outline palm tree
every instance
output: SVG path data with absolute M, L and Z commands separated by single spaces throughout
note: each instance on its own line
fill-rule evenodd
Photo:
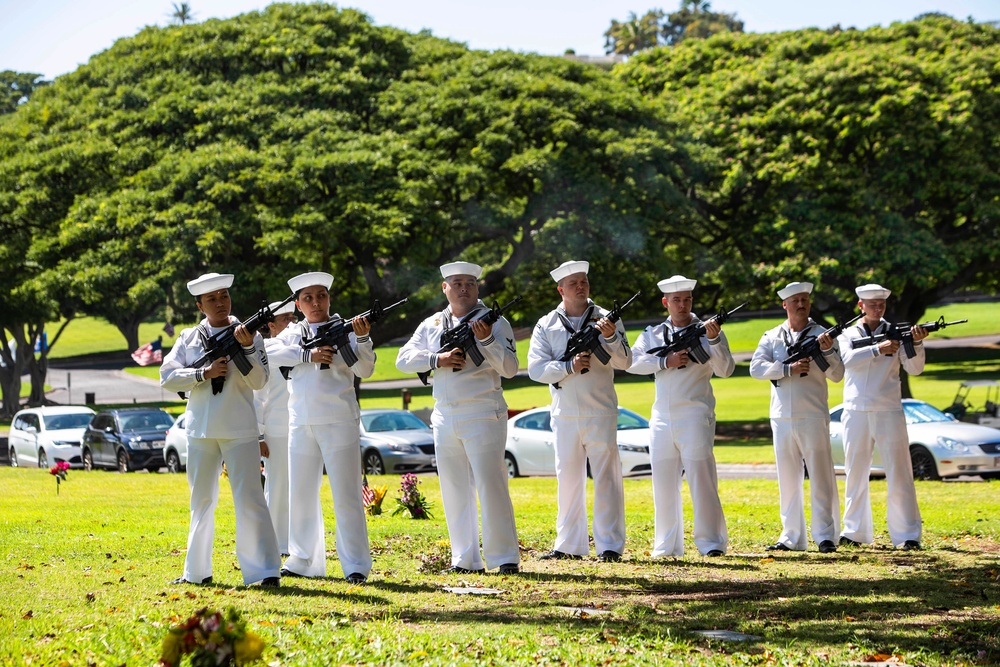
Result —
M 182 25 L 184 25 L 194 20 L 194 14 L 190 5 L 185 2 L 180 3 L 172 3 L 173 11 L 170 15 L 173 22 Z
M 621 22 L 613 19 L 611 26 L 604 34 L 606 40 L 605 47 L 606 53 L 630 55 L 644 49 L 656 46 L 659 41 L 660 23 L 663 18 L 663 12 L 659 10 L 651 10 L 641 17 L 630 11 L 627 21 Z

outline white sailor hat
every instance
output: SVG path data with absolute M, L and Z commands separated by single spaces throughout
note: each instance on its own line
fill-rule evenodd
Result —
M 777 291 L 777 295 L 783 300 L 800 293 L 811 294 L 815 285 L 810 282 L 793 282 L 788 284 L 782 289 Z
M 287 283 L 294 294 L 307 287 L 314 286 L 324 286 L 328 291 L 334 279 L 331 274 L 324 272 L 307 272 L 294 277 L 288 280 Z
M 187 288 L 193 296 L 200 296 L 205 294 L 223 289 L 228 289 L 232 284 L 234 280 L 234 274 L 206 273 L 187 283 Z
M 587 274 L 589 271 L 589 262 L 585 261 L 572 260 L 565 262 L 549 273 L 557 283 L 570 275 L 577 273 L 582 273 Z
M 270 304 L 269 308 L 275 316 L 294 313 L 295 305 L 293 301 L 291 301 L 283 305 L 278 301 Z M 279 304 L 282 307 L 278 308 Z
M 878 284 L 867 284 L 857 287 L 855 291 L 857 295 L 860 299 L 887 299 L 891 292 L 890 290 L 885 288 Z
M 439 268 L 444 279 L 457 275 L 472 275 L 476 280 L 480 278 L 482 271 L 482 267 L 476 264 L 460 261 L 444 264 Z
M 697 280 L 685 278 L 683 275 L 674 275 L 669 278 L 659 281 L 657 285 L 661 292 L 665 294 L 686 291 L 692 291 L 697 284 Z

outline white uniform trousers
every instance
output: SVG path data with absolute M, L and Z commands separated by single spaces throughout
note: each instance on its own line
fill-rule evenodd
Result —
M 451 417 L 434 413 L 432 417 L 437 462 L 442 498 L 452 551 L 452 565 L 472 570 L 484 569 L 483 559 L 490 570 L 505 564 L 520 562 L 519 548 L 504 456 L 506 435 L 506 420 L 496 415 L 463 415 Z M 482 536 L 483 556 L 480 555 L 479 525 L 476 499 L 477 491 L 482 512 Z
M 264 434 L 269 450 L 269 456 L 264 459 L 265 477 L 264 493 L 272 523 L 276 536 L 279 550 L 281 554 L 288 554 L 289 510 L 289 472 L 288 435 L 284 434 L 279 435 L 268 432 L 266 428 Z
M 582 556 L 589 555 L 589 540 L 586 498 L 586 467 L 589 458 L 594 484 L 593 533 L 597 554 L 610 550 L 620 554 L 624 551 L 626 537 L 622 470 L 617 444 L 617 417 L 612 415 L 593 417 L 553 417 L 552 422 L 555 441 L 555 464 L 558 486 L 558 504 L 555 549 L 564 553 Z
M 320 496 L 324 463 L 332 492 L 336 524 L 334 540 L 344 576 L 356 573 L 369 576 L 372 564 L 362 493 L 362 479 L 359 424 L 354 421 L 318 425 L 291 425 L 289 437 L 289 482 L 290 486 L 289 555 L 284 567 L 304 577 L 326 577 L 326 542 Z
M 873 455 L 873 445 L 878 447 L 886 474 L 888 490 L 887 501 L 887 521 L 890 538 L 894 546 L 900 546 L 908 540 L 920 541 L 922 530 L 921 518 L 915 491 L 905 419 L 902 410 L 868 412 L 843 410 L 843 429 L 846 477 L 845 504 L 842 535 L 849 539 L 866 544 L 874 542 L 874 534 L 869 484 L 869 478 Z
M 187 477 L 191 492 L 190 505 L 190 528 L 184 570 L 184 579 L 198 584 L 213 573 L 212 561 L 215 511 L 218 503 L 219 479 L 224 461 L 233 497 L 236 525 L 236 552 L 245 585 L 270 577 L 278 577 L 281 564 L 278 548 L 260 483 L 259 445 L 255 437 L 241 439 L 212 439 L 190 438 L 188 448 Z
M 663 421 L 655 420 L 650 424 L 650 451 L 654 505 L 654 545 L 651 557 L 682 556 L 684 552 L 684 526 L 682 506 L 682 472 L 686 474 L 692 500 L 694 518 L 693 539 L 701 555 L 713 550 L 727 551 L 728 531 L 718 492 L 717 470 L 713 452 L 715 429 L 714 418 L 699 419 Z
M 804 479 L 803 461 L 809 473 L 811 496 L 811 522 L 812 538 L 818 544 L 826 539 L 836 543 L 839 536 L 839 498 L 831 455 L 828 419 L 819 418 L 771 419 L 779 489 L 780 514 L 782 531 L 778 541 L 793 550 L 807 550 L 808 542 L 805 525 L 803 483 Z

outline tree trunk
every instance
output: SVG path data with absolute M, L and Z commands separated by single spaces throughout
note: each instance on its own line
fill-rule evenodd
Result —
M 913 396 L 910 388 L 909 375 L 906 370 L 900 367 L 900 381 L 902 398 L 913 398 Z M 899 354 L 905 354 L 904 350 L 900 347 Z

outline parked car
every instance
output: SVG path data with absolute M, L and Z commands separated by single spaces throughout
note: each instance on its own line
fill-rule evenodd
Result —
M 361 444 L 363 466 L 366 474 L 436 472 L 436 461 L 432 429 L 410 411 L 391 409 L 368 409 L 361 411 Z
M 166 468 L 171 474 L 186 471 L 188 437 L 186 433 L 186 413 L 181 413 L 166 432 L 163 454 Z
M 533 475 L 544 476 L 555 476 L 554 436 L 550 421 L 550 405 L 520 413 L 509 419 L 505 457 L 510 478 Z M 618 449 L 622 464 L 623 475 L 627 476 L 651 473 L 649 450 L 649 421 L 634 412 L 618 407 Z
M 911 399 L 903 399 L 903 406 L 910 446 L 910 457 L 915 478 L 933 480 L 964 475 L 976 475 L 986 478 L 1000 477 L 1000 430 L 993 428 L 958 421 L 953 417 L 922 401 Z M 836 471 L 844 472 L 843 430 L 841 421 L 843 406 L 839 405 L 830 411 L 831 417 L 830 430 L 832 454 Z M 872 474 L 885 475 L 877 446 L 873 454 Z
M 81 441 L 85 430 L 95 412 L 84 406 L 47 406 L 36 408 L 30 408 L 19 411 L 12 420 L 8 438 L 8 462 L 11 467 L 25 466 L 47 468 L 58 462 L 67 462 L 73 468 L 82 467 L 81 450 Z
M 138 408 L 105 410 L 95 415 L 83 435 L 82 450 L 83 467 L 87 470 L 98 468 L 108 468 L 126 472 L 142 468 L 154 472 L 165 465 L 163 456 L 166 432 L 173 424 L 173 418 L 162 409 Z

